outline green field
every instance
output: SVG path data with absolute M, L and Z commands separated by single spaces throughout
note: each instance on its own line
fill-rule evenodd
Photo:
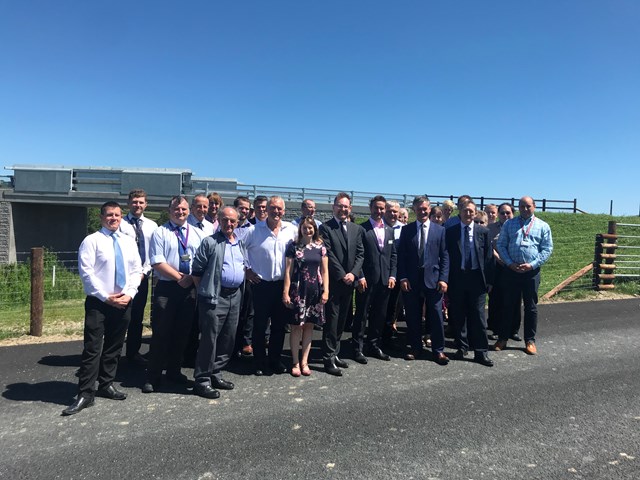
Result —
M 611 219 L 618 222 L 640 225 L 640 217 L 611 217 L 606 215 L 536 212 L 539 217 L 550 224 L 554 241 L 554 251 L 552 257 L 542 270 L 541 295 L 545 293 L 574 273 L 594 261 L 595 235 L 607 232 L 608 223 Z M 55 255 L 48 253 L 45 260 L 45 280 L 44 335 L 70 335 L 82 333 L 83 321 L 83 295 L 79 277 L 56 260 Z M 29 331 L 30 315 L 30 291 L 29 268 L 28 264 L 0 266 L 0 340 L 27 335 Z M 592 288 L 592 275 L 586 275 L 559 294 L 558 298 L 567 300 L 594 297 L 600 294 Z M 640 293 L 640 280 L 631 279 L 625 282 L 617 281 L 615 292 L 634 295 Z M 619 227 L 618 234 L 640 236 L 640 228 L 630 227 Z M 619 243 L 635 244 L 640 246 L 640 239 L 620 239 Z M 54 265 L 56 266 L 56 283 L 53 287 L 51 272 Z M 634 273 L 640 273 L 639 269 Z

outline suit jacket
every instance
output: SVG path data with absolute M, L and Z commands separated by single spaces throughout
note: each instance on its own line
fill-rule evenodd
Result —
M 361 276 L 364 257 L 364 250 L 362 240 L 362 227 L 354 223 L 350 222 L 346 222 L 348 245 L 345 245 L 344 237 L 339 223 L 333 218 L 319 226 L 319 232 L 327 249 L 327 254 L 329 270 L 329 275 L 332 282 L 339 282 L 347 273 L 351 273 L 357 278 Z
M 474 225 L 473 238 L 473 246 L 482 276 L 485 289 L 493 283 L 494 266 L 492 245 L 489 230 L 485 227 L 478 225 Z M 446 229 L 446 244 L 450 259 L 450 282 L 452 286 L 462 280 L 462 247 L 461 232 L 463 227 L 462 223 L 458 223 Z
M 438 281 L 448 282 L 449 276 L 449 257 L 445 243 L 445 228 L 432 222 L 430 223 L 427 241 L 424 252 L 425 260 L 424 278 L 420 278 L 418 259 L 418 243 L 417 222 L 415 221 L 404 226 L 401 232 L 398 250 L 398 264 L 397 271 L 399 280 L 408 279 L 413 288 L 423 281 L 428 289 L 436 289 Z
M 360 224 L 362 228 L 362 239 L 364 250 L 363 276 L 370 285 L 380 282 L 387 287 L 389 277 L 395 277 L 397 268 L 397 257 L 394 238 L 394 233 L 392 228 L 384 224 L 384 231 L 385 233 L 383 251 L 380 251 L 375 231 L 369 219 Z

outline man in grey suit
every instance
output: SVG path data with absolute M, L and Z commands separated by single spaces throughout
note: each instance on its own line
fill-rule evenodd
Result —
M 486 332 L 485 308 L 486 294 L 493 282 L 493 252 L 488 228 L 474 223 L 476 212 L 476 205 L 470 200 L 460 210 L 459 221 L 445 230 L 446 245 L 450 260 L 449 285 L 449 315 L 454 327 L 457 351 L 455 358 L 460 360 L 464 358 L 470 348 L 475 352 L 474 360 L 478 363 L 491 367 L 493 363 L 488 356 L 488 342 Z
M 391 292 L 395 286 L 396 265 L 397 259 L 396 254 L 393 228 L 384 223 L 383 218 L 386 206 L 386 199 L 379 194 L 371 199 L 369 205 L 371 217 L 361 224 L 364 250 L 363 275 L 359 278 L 356 288 L 356 313 L 354 319 L 352 331 L 352 339 L 355 351 L 355 361 L 362 364 L 369 363 L 363 352 L 365 329 L 368 321 L 367 341 L 368 345 L 368 355 L 381 360 L 390 361 L 389 355 L 383 352 L 381 348 L 382 336 L 386 318 L 388 300 Z
M 422 306 L 426 304 L 426 314 L 431 333 L 433 358 L 435 362 L 441 365 L 447 365 L 449 361 L 444 352 L 445 341 L 444 336 L 442 306 L 442 299 L 448 288 L 449 258 L 445 244 L 445 228 L 429 221 L 430 202 L 427 196 L 416 196 L 413 201 L 413 209 L 416 215 L 416 221 L 405 225 L 401 232 L 398 250 L 398 274 L 406 310 L 407 338 L 410 348 L 405 356 L 405 360 L 415 360 L 422 350 L 421 320 L 422 314 Z
M 214 399 L 219 397 L 219 392 L 215 388 L 229 390 L 234 389 L 234 384 L 222 378 L 222 370 L 228 363 L 233 353 L 236 332 L 242 301 L 241 287 L 244 281 L 245 254 L 244 247 L 233 233 L 238 223 L 238 214 L 234 207 L 224 207 L 218 211 L 219 231 L 204 239 L 195 254 L 192 269 L 192 275 L 198 294 L 199 324 L 201 335 L 194 372 L 195 383 L 194 390 L 196 394 L 205 398 Z
M 342 372 L 339 367 L 347 368 L 349 364 L 338 358 L 340 342 L 357 278 L 361 276 L 364 257 L 364 251 L 360 226 L 347 220 L 351 211 L 351 198 L 346 192 L 340 192 L 335 197 L 333 207 L 334 217 L 321 225 L 319 230 L 326 247 L 328 256 L 330 281 L 330 296 L 325 308 L 326 322 L 323 329 L 322 348 L 325 371 L 332 375 L 341 376 Z

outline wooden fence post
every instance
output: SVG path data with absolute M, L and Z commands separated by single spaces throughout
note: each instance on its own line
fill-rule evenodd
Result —
M 31 299 L 30 322 L 30 335 L 35 336 L 42 336 L 42 332 L 44 296 L 44 249 L 40 247 L 31 248 Z

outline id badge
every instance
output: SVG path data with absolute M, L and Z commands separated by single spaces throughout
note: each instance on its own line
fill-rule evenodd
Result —
M 189 254 L 185 254 L 180 256 L 180 261 L 183 262 L 189 262 L 191 260 L 191 256 Z

